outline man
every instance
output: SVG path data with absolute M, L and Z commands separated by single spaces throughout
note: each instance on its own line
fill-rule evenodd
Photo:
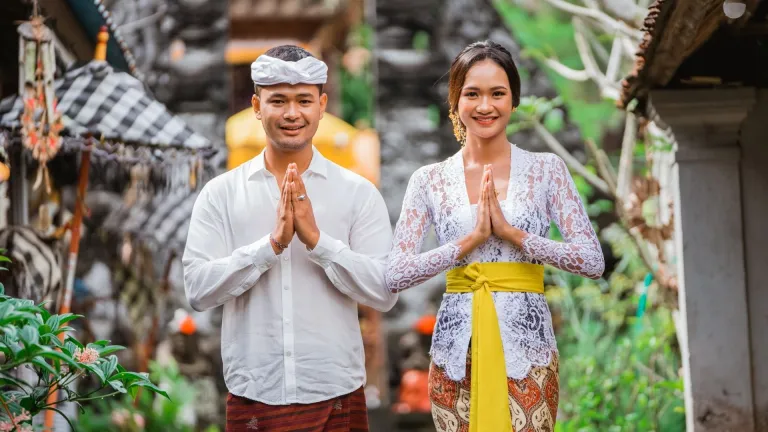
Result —
M 327 65 L 297 46 L 279 46 L 259 57 L 251 66 L 255 90 L 252 103 L 256 118 L 262 122 L 268 145 L 259 156 L 205 184 L 195 204 L 183 259 L 186 295 L 192 307 L 199 311 L 223 305 L 222 352 L 224 376 L 229 393 L 227 400 L 227 431 L 368 431 L 363 385 L 365 381 L 364 354 L 357 313 L 358 302 L 386 312 L 398 299 L 386 288 L 384 273 L 392 232 L 383 198 L 372 183 L 324 158 L 311 143 L 328 101 L 322 89 L 327 77 Z

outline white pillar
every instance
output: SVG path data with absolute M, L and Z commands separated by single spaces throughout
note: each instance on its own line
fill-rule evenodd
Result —
M 742 159 L 741 169 L 746 265 L 751 342 L 754 400 L 757 432 L 768 432 L 768 248 L 768 191 L 768 115 L 768 90 L 763 89 L 758 92 L 758 101 L 745 122 L 741 135 Z
M 755 431 L 748 310 L 747 301 L 741 192 L 739 132 L 743 121 L 755 101 L 755 91 L 751 89 L 728 89 L 724 90 L 665 90 L 651 92 L 651 102 L 663 121 L 671 126 L 677 142 L 675 176 L 678 187 L 675 195 L 675 239 L 678 251 L 679 297 L 684 345 L 682 349 L 685 385 L 687 432 Z

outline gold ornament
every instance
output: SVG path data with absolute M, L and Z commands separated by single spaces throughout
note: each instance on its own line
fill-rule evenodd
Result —
M 454 110 L 448 115 L 453 124 L 453 128 L 454 134 L 458 142 L 463 146 L 465 145 L 466 141 L 466 128 L 461 121 L 458 115 Z

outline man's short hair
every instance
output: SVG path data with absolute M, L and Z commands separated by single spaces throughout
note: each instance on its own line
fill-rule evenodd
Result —
M 310 52 L 303 48 L 295 45 L 281 45 L 279 46 L 273 47 L 266 51 L 263 55 L 265 55 L 285 61 L 296 62 L 304 58 L 311 57 L 315 58 Z M 260 91 L 260 87 L 254 83 L 254 91 L 258 97 Z M 323 92 L 323 84 L 317 84 L 321 95 Z

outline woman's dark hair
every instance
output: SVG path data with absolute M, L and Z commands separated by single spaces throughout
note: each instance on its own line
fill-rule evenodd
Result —
M 476 63 L 488 59 L 492 60 L 500 66 L 506 72 L 510 85 L 510 89 L 512 93 L 513 107 L 517 107 L 520 102 L 520 77 L 517 68 L 509 51 L 501 45 L 489 40 L 472 43 L 464 48 L 456 57 L 451 66 L 449 74 L 449 86 L 448 103 L 450 112 L 455 112 L 465 80 L 467 72 Z
M 310 57 L 314 57 L 310 52 L 301 47 L 293 45 L 280 45 L 269 49 L 263 55 L 289 62 L 296 62 L 304 58 Z M 254 84 L 254 92 L 258 95 L 260 92 L 260 87 Z M 317 84 L 321 95 L 323 92 L 323 84 Z

